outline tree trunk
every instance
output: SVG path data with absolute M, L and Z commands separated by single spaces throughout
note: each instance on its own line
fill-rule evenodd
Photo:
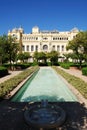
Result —
M 80 67 L 79 67 L 81 70 L 82 66 L 82 60 L 80 58 L 80 63 L 79 61 Z
M 12 70 L 11 65 L 11 53 L 10 56 L 10 70 Z

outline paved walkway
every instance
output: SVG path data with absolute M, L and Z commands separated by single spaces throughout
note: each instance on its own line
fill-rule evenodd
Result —
M 77 69 L 73 67 L 69 68 L 71 69 L 66 69 L 60 68 L 62 69 L 66 72 L 70 74 L 80 78 L 86 82 L 87 82 L 87 76 L 82 75 L 82 74 L 81 70 Z
M 23 71 L 9 71 L 9 75 L 3 76 L 5 77 L 0 78 L 0 83 L 1 83 L 17 75 Z

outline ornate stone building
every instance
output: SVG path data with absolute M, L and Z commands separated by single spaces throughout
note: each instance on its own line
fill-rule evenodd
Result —
M 35 51 L 42 52 L 49 52 L 53 50 L 58 51 L 60 54 L 61 57 L 63 53 L 68 53 L 66 49 L 66 47 L 69 41 L 73 39 L 79 31 L 77 28 L 75 28 L 70 31 L 68 31 L 60 32 L 56 30 L 50 31 L 40 31 L 38 27 L 36 26 L 32 28 L 32 32 L 28 34 L 24 33 L 24 32 L 23 28 L 19 27 L 21 28 L 16 28 L 11 31 L 8 32 L 8 35 L 12 35 L 10 36 L 16 37 L 17 41 L 19 42 L 22 48 L 22 51 L 25 52 L 30 52 L 31 56 Z

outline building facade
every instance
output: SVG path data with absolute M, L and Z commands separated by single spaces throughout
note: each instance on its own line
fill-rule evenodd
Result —
M 29 52 L 31 55 L 32 56 L 35 51 L 42 52 L 51 52 L 53 50 L 58 51 L 60 55 L 61 56 L 66 53 L 68 53 L 68 50 L 67 52 L 66 47 L 69 41 L 71 40 L 78 34 L 79 30 L 76 28 L 74 28 L 70 31 L 68 31 L 60 32 L 56 30 L 50 31 L 40 31 L 40 29 L 36 26 L 32 28 L 32 32 L 28 34 L 24 33 L 24 32 L 23 28 L 19 27 L 21 28 L 16 28 L 8 32 L 8 35 L 10 35 L 14 37 L 16 37 L 17 41 L 21 44 L 22 50 L 22 52 Z

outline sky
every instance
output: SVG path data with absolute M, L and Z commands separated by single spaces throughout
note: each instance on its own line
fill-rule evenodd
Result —
M 40 30 L 48 30 L 69 31 L 76 27 L 80 30 L 86 31 L 87 29 L 87 0 L 0 0 L 0 35 L 7 34 L 8 32 L 8 30 L 12 30 L 14 28 L 19 28 L 21 25 L 26 33 L 31 33 L 32 29 L 34 26 L 38 26 Z

